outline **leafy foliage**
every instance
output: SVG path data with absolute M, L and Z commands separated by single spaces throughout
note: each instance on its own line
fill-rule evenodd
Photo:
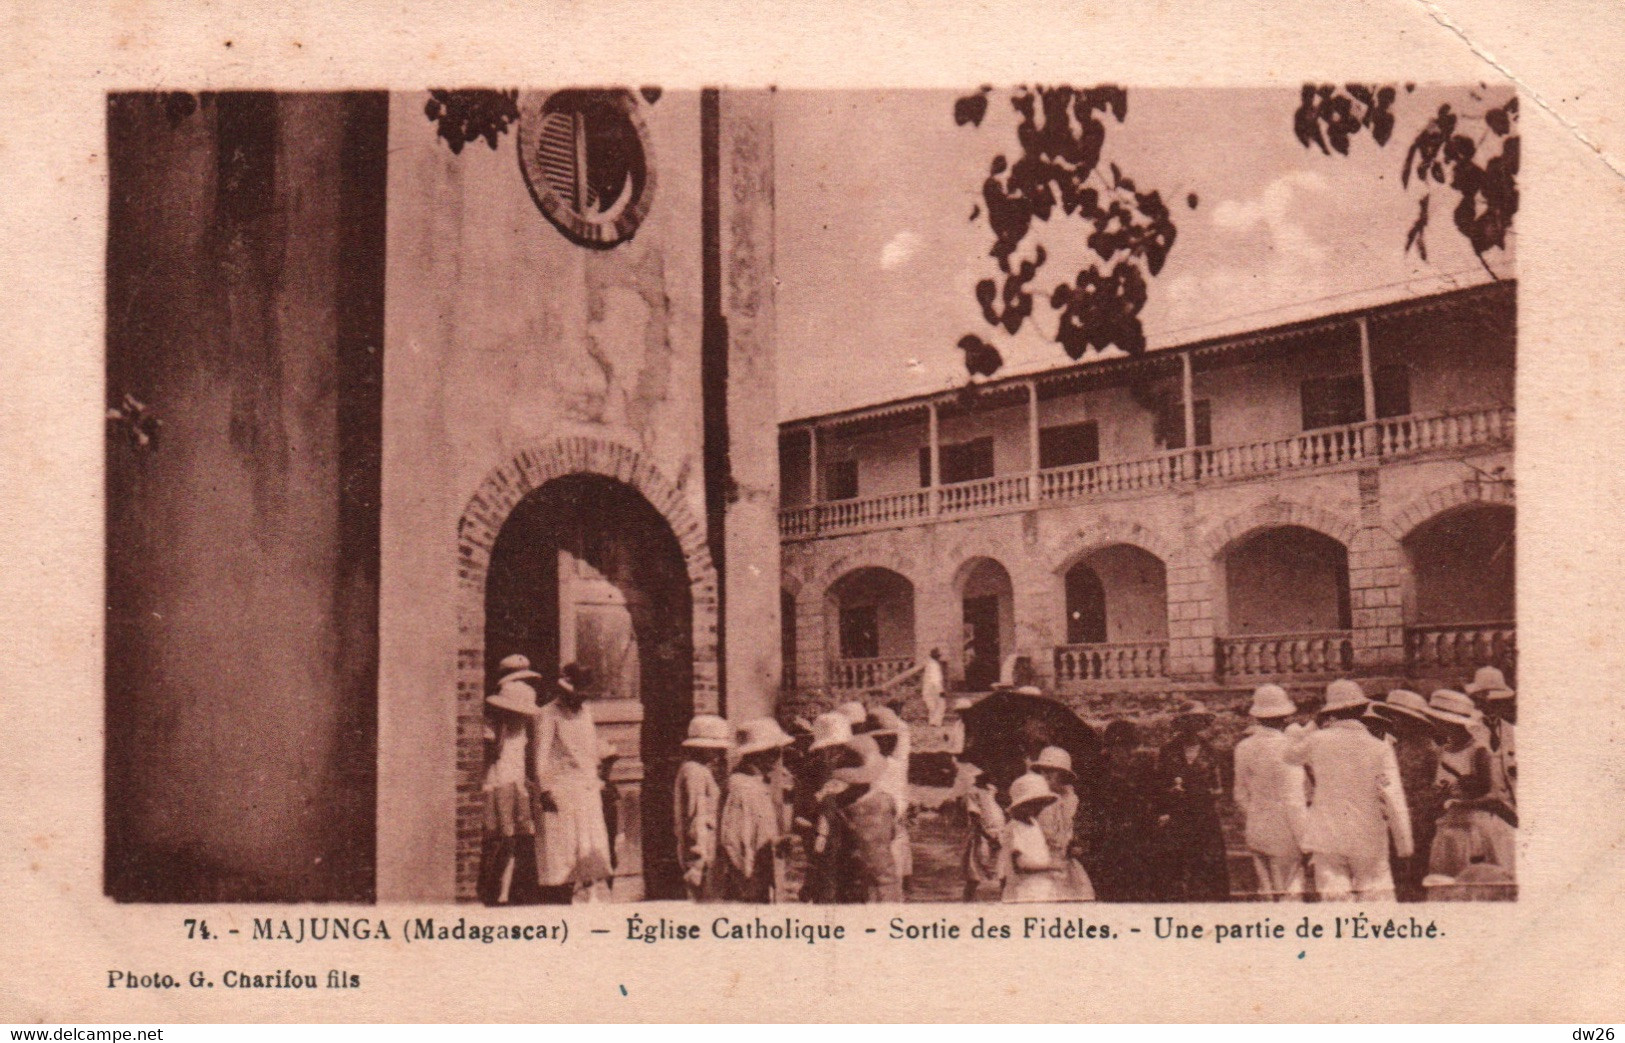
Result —
M 460 154 L 465 145 L 481 138 L 494 151 L 499 137 L 518 119 L 517 90 L 464 89 L 458 90 L 432 89 L 424 112 L 429 120 L 436 123 L 438 136 L 445 140 L 454 154 Z
M 1387 144 L 1396 122 L 1390 110 L 1398 94 L 1393 86 L 1370 86 L 1350 83 L 1340 90 L 1333 85 L 1304 84 L 1300 104 L 1294 118 L 1294 132 L 1300 143 L 1306 148 L 1313 143 L 1325 154 L 1335 151 L 1348 156 L 1350 139 L 1366 128 L 1380 147 Z M 1414 85 L 1406 85 L 1407 92 L 1414 89 Z
M 986 323 L 1014 335 L 1035 313 L 1034 285 L 1050 256 L 1035 234 L 1035 227 L 1059 219 L 1077 220 L 1090 229 L 1085 242 L 1098 260 L 1052 288 L 1046 299 L 1059 316 L 1054 337 L 1072 359 L 1113 346 L 1134 355 L 1146 349 L 1139 315 L 1147 300 L 1147 277 L 1160 273 L 1178 234 L 1169 208 L 1156 190 L 1143 191 L 1114 164 L 1108 164 L 1110 180 L 1099 170 L 1109 117 L 1121 123 L 1127 116 L 1127 91 L 1108 85 L 1082 89 L 1068 86 L 1020 88 L 1011 95 L 1019 151 L 1014 159 L 996 154 L 982 187 L 983 203 L 969 215 L 973 223 L 985 214 L 993 239 L 989 254 L 997 263 L 998 275 L 979 281 L 974 292 Z M 991 376 L 1003 365 L 999 351 L 980 336 L 968 334 L 959 341 L 969 374 Z M 987 114 L 990 89 L 985 87 L 954 102 L 955 125 L 980 126 Z M 1185 201 L 1194 209 L 1198 198 L 1191 193 Z
M 1401 172 L 1401 188 L 1421 190 L 1416 219 L 1406 233 L 1405 250 L 1415 249 L 1425 262 L 1432 188 L 1445 185 L 1459 197 L 1452 213 L 1453 223 L 1493 277 L 1484 255 L 1490 248 L 1503 249 L 1520 201 L 1517 185 L 1522 141 L 1517 131 L 1518 101 L 1515 96 L 1499 106 L 1487 106 L 1477 113 L 1460 112 L 1444 103 L 1410 142 Z M 1324 153 L 1348 154 L 1350 138 L 1367 128 L 1379 146 L 1386 146 L 1395 123 L 1389 108 L 1398 96 L 1394 86 L 1344 85 L 1304 85 L 1299 107 L 1294 116 L 1294 132 L 1303 146 L 1318 145 Z M 1475 138 L 1471 127 L 1482 125 Z M 1473 101 L 1484 101 L 1474 92 Z

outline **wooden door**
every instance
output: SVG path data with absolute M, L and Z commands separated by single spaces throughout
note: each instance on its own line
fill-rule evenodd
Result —
M 999 632 L 999 600 L 996 594 L 963 599 L 965 671 L 966 687 L 973 691 L 987 690 L 998 680 L 1002 655 Z

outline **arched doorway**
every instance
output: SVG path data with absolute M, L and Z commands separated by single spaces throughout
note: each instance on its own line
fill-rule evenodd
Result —
M 636 489 L 600 474 L 575 473 L 548 480 L 519 501 L 503 523 L 492 548 L 485 589 L 484 664 L 489 691 L 500 659 L 515 652 L 526 654 L 545 677 L 553 677 L 562 663 L 574 660 L 594 670 L 593 708 L 601 739 L 613 743 L 619 756 L 610 776 L 606 805 L 616 843 L 615 899 L 681 895 L 672 832 L 671 790 L 681 738 L 693 713 L 693 651 L 691 590 L 683 552 L 668 522 Z
M 907 578 L 887 568 L 870 566 L 849 572 L 830 585 L 827 596 L 829 602 L 826 617 L 833 625 L 827 646 L 835 650 L 829 668 L 830 687 L 837 689 L 864 689 L 875 687 L 912 666 L 915 655 L 914 587 Z
M 1223 572 L 1221 671 L 1230 676 L 1324 676 L 1352 669 L 1352 619 L 1347 547 L 1333 537 L 1303 526 L 1287 525 L 1257 529 L 1238 538 L 1220 553 L 1220 566 Z
M 1166 674 L 1168 643 L 1166 567 L 1159 557 L 1137 546 L 1119 543 L 1100 548 L 1075 561 L 1064 574 L 1066 645 L 1056 650 L 1056 677 L 1058 681 L 1126 680 L 1157 678 Z
M 1475 667 L 1494 664 L 1509 672 L 1515 665 L 1514 508 L 1505 504 L 1477 502 L 1450 509 L 1419 525 L 1401 541 L 1406 563 L 1407 650 L 1411 666 L 1423 672 L 1440 671 L 1445 675 L 1470 675 Z
M 979 557 L 971 560 L 960 571 L 961 579 L 959 585 L 962 628 L 961 662 L 965 687 L 972 691 L 985 691 L 998 681 L 1004 657 L 1014 651 L 1015 635 L 1012 580 L 1004 566 L 993 558 Z

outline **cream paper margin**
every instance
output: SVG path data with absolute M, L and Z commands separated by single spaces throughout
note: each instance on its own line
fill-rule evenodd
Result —
M 7 1 L 0 50 L 2 370 L 0 392 L 0 738 L 0 1022 L 728 1020 L 1155 1021 L 1594 1021 L 1619 1017 L 1625 981 L 1617 903 L 1625 878 L 1620 613 L 1622 308 L 1625 18 L 1614 5 L 1504 0 L 1340 0 L 1071 3 L 954 0 L 950 3 L 630 2 L 372 4 Z M 1499 81 L 1511 78 L 1522 92 L 1526 171 L 1521 179 L 1518 432 L 1523 800 L 1519 903 L 1401 908 L 1439 919 L 1443 941 L 1238 945 L 1156 942 L 1147 934 L 1110 942 L 885 942 L 886 920 L 1005 918 L 997 907 L 785 911 L 844 923 L 857 940 L 837 945 L 700 942 L 645 945 L 623 941 L 626 909 L 569 910 L 569 946 L 377 944 L 213 949 L 183 940 L 182 917 L 205 913 L 216 929 L 259 915 L 468 915 L 486 923 L 544 920 L 477 909 L 120 906 L 101 896 L 102 362 L 105 225 L 104 96 L 108 89 L 263 87 L 281 89 L 602 82 L 870 87 L 1116 81 L 1133 87 L 1295 85 L 1306 80 Z M 272 969 L 359 972 L 364 987 L 346 992 L 109 991 L 106 970 Z M 1085 920 L 1146 928 L 1157 912 L 1194 922 L 1350 912 L 1329 907 L 1100 907 L 1083 907 Z M 663 912 L 706 925 L 716 912 L 669 905 Z

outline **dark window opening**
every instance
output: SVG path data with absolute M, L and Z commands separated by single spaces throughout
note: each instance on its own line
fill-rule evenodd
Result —
M 1306 379 L 1301 386 L 1302 423 L 1304 430 L 1309 430 L 1358 423 L 1364 419 L 1364 396 L 1361 374 Z
M 1301 385 L 1303 428 L 1308 430 L 1359 423 L 1365 419 L 1363 375 L 1356 373 L 1308 380 Z M 1373 371 L 1376 417 L 1383 418 L 1406 415 L 1410 412 L 1408 370 L 1402 365 L 1380 366 Z
M 825 481 L 825 497 L 829 500 L 846 500 L 858 498 L 859 493 L 858 462 L 855 460 L 832 461 L 826 466 Z
M 1376 413 L 1378 419 L 1408 415 L 1411 411 L 1408 375 L 1408 369 L 1401 365 L 1377 367 L 1373 373 Z
M 839 632 L 841 657 L 845 659 L 870 659 L 879 657 L 879 642 L 877 606 L 871 605 L 841 606 L 839 614 Z
M 944 485 L 994 477 L 994 446 L 992 437 L 984 437 L 957 444 L 941 445 L 939 449 L 940 482 Z M 928 487 L 930 483 L 930 449 L 927 445 L 919 450 L 921 487 Z
M 1099 460 L 1099 435 L 1097 423 L 1093 421 L 1042 428 L 1039 433 L 1039 466 L 1044 469 L 1092 463 Z
M 1068 571 L 1065 578 L 1065 593 L 1067 620 L 1067 644 L 1105 643 L 1107 636 L 1106 601 L 1104 587 L 1097 573 L 1087 565 L 1077 564 Z
M 1177 399 L 1167 403 L 1156 418 L 1156 440 L 1158 445 L 1167 450 L 1177 450 L 1187 448 L 1185 441 L 1184 401 Z M 1211 399 L 1200 399 L 1193 402 L 1196 442 L 1196 446 L 1208 446 L 1212 444 L 1212 420 Z
M 781 687 L 792 690 L 796 685 L 797 643 L 796 599 L 793 594 L 787 590 L 781 590 Z

